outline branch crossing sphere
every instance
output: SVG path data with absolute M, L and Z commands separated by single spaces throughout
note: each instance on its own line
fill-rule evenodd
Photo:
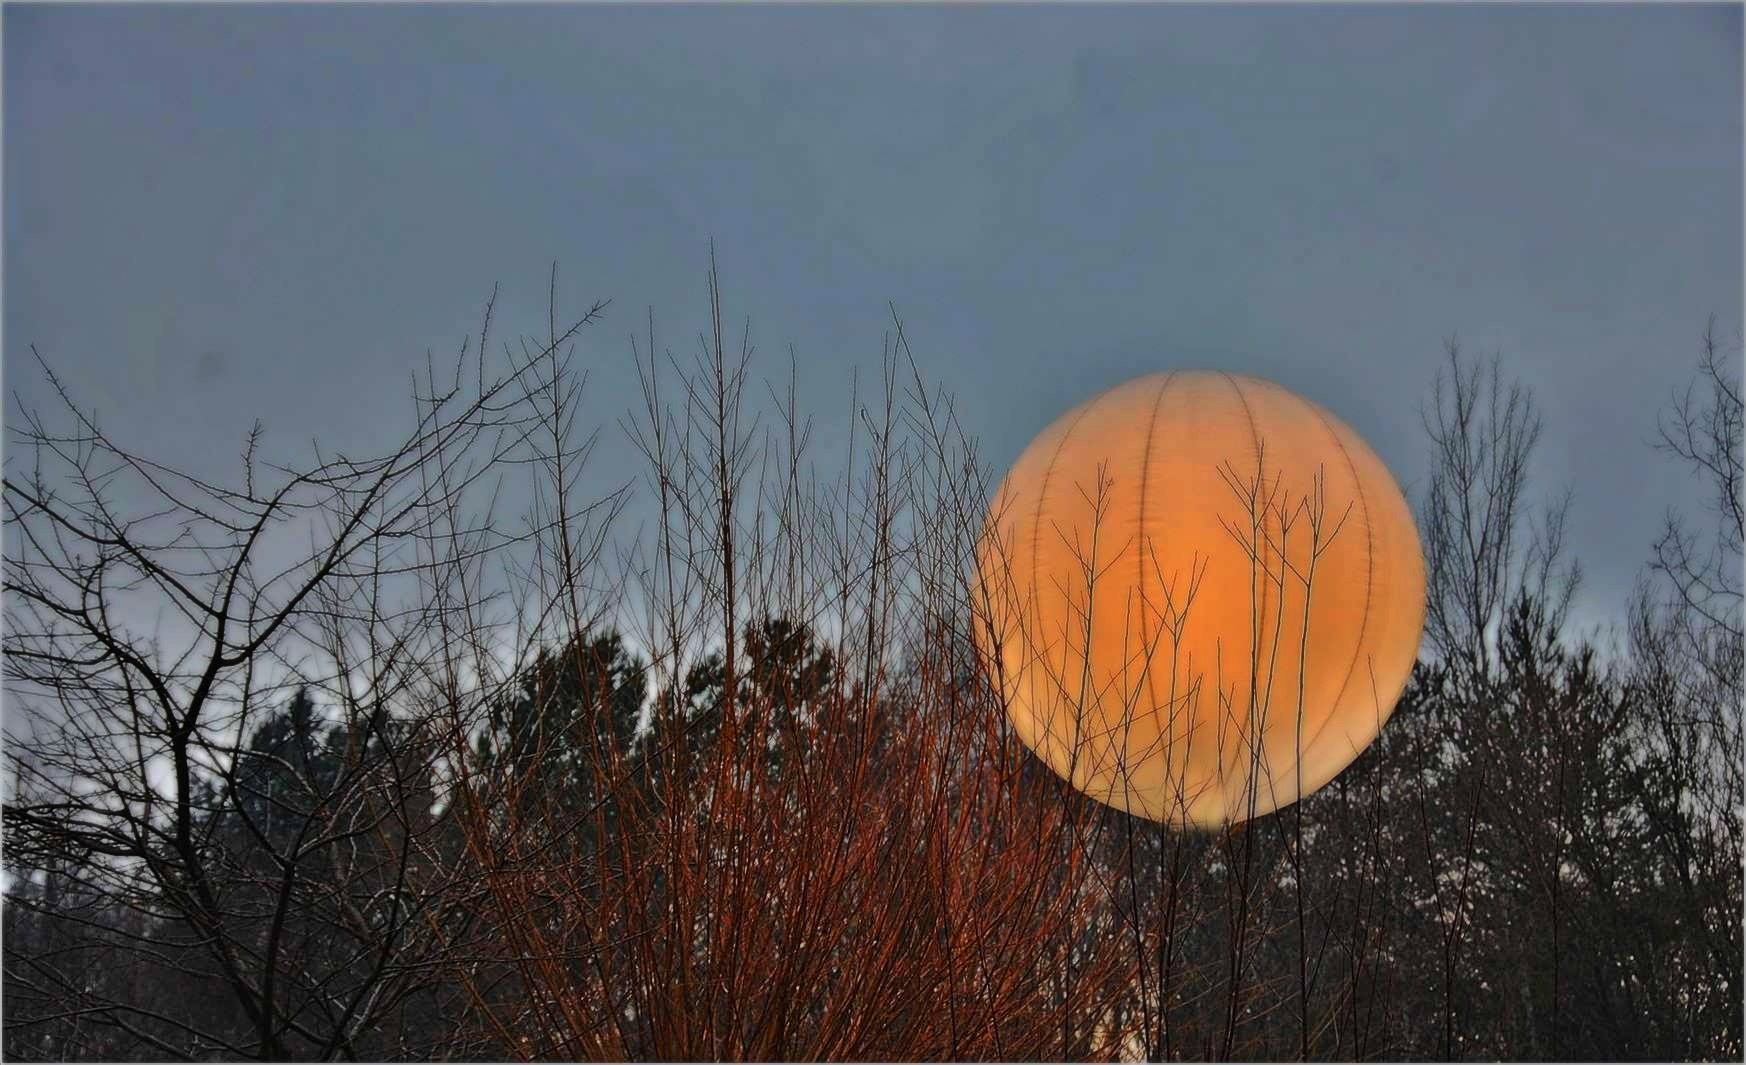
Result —
M 1402 492 L 1376 454 L 1348 427 L 1314 404 L 1265 380 L 1213 371 L 1174 371 L 1131 380 L 1065 413 L 1031 442 L 1000 485 L 978 546 L 984 611 L 976 629 L 977 646 L 1020 738 L 1062 778 L 1106 804 L 1168 824 L 1214 827 L 1269 813 L 1312 793 L 1344 769 L 1376 737 L 1403 690 L 1416 657 L 1425 615 L 1425 570 L 1416 527 Z

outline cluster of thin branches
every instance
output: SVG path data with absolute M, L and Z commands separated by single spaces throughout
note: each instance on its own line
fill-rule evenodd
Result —
M 992 481 L 947 397 L 928 385 L 895 313 L 873 392 L 854 391 L 836 475 L 822 477 L 812 421 L 798 409 L 798 368 L 759 395 L 749 328 L 730 346 L 712 258 L 709 326 L 689 361 L 633 336 L 641 395 L 617 425 L 644 458 L 641 478 L 596 469 L 576 346 L 605 305 L 560 328 L 554 274 L 544 335 L 490 351 L 491 303 L 476 344 L 414 384 L 411 431 L 382 455 L 270 466 L 247 440 L 235 484 L 189 476 L 135 455 L 80 408 L 43 361 L 64 425 L 25 411 L 14 422 L 6 479 L 6 1053 L 16 1057 L 991 1059 L 1239 1058 L 1724 1053 L 1740 1044 L 1714 999 L 1739 992 L 1739 736 L 1739 391 L 1710 340 L 1705 395 L 1674 406 L 1666 446 L 1716 477 L 1724 522 L 1714 549 L 1674 518 L 1656 556 L 1664 582 L 1638 600 L 1629 668 L 1604 671 L 1561 635 L 1577 572 L 1564 561 L 1562 503 L 1529 520 L 1525 476 L 1539 426 L 1531 398 L 1451 350 L 1426 420 L 1436 473 L 1421 509 L 1431 589 L 1428 655 L 1388 730 L 1351 769 L 1312 798 L 1217 833 L 1175 831 L 1087 799 L 1024 746 L 1004 705 L 998 630 L 1034 609 L 978 561 Z M 1319 559 L 1348 513 L 1320 484 L 1284 486 L 1261 450 L 1220 470 L 1231 493 L 1226 524 L 1275 613 L 1204 689 L 1242 742 L 1293 698 L 1270 690 L 1283 604 L 1301 605 L 1305 642 Z M 1202 572 L 1141 606 L 1140 643 L 1181 640 Z M 1577 1033 L 1606 1021 L 1590 1001 L 1652 1003 L 1650 1034 L 1582 1044 Z M 1675 900 L 1677 949 L 1603 940 Z M 1082 531 L 1083 604 L 1109 576 L 1101 523 Z M 1246 768 L 1249 803 L 1276 786 L 1257 741 L 1225 760 Z M 1036 639 L 1091 647 L 1089 608 Z M 1548 931 L 1528 969 L 1507 923 Z M 617 535 L 633 499 L 647 517 L 635 537 Z M 1062 677 L 1053 712 L 1078 712 Z

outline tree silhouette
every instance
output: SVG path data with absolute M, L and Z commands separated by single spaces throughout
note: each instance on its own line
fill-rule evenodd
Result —
M 1217 832 L 1177 832 L 1085 800 L 1021 743 L 974 638 L 998 592 L 974 573 L 991 477 L 895 326 L 878 393 L 849 396 L 855 443 L 835 480 L 818 476 L 793 388 L 752 411 L 749 336 L 730 353 L 712 269 L 710 331 L 690 368 L 637 346 L 643 406 L 624 426 L 644 454 L 660 524 L 617 556 L 604 548 L 624 490 L 588 491 L 570 339 L 554 318 L 499 369 L 465 348 L 450 379 L 421 382 L 409 437 L 388 453 L 269 467 L 249 445 L 234 485 L 180 476 L 122 448 L 62 392 L 68 426 L 15 419 L 6 484 L 6 750 L 3 1053 L 26 1059 L 308 1058 L 1207 1059 L 1739 1059 L 1742 986 L 1741 394 L 1732 349 L 1707 332 L 1694 383 L 1663 413 L 1661 446 L 1711 488 L 1708 511 L 1670 515 L 1613 648 L 1578 639 L 1565 620 L 1581 572 L 1564 544 L 1564 501 L 1529 478 L 1540 425 L 1533 394 L 1451 344 L 1423 415 L 1433 472 L 1418 503 L 1432 596 L 1422 656 L 1386 728 L 1343 774 L 1296 805 Z M 537 484 L 523 522 L 497 520 L 497 473 Z M 284 569 L 260 544 L 289 530 L 314 546 Z M 129 623 L 142 603 L 185 621 L 147 631 Z M 126 480 L 155 503 L 131 514 L 117 485 Z

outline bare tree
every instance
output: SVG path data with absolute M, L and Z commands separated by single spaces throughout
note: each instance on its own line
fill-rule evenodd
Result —
M 1683 462 L 1705 481 L 1713 520 L 1706 533 L 1697 529 L 1686 516 L 1671 511 L 1654 548 L 1653 569 L 1677 596 L 1677 609 L 1692 616 L 1688 650 L 1718 684 L 1739 686 L 1740 677 L 1738 650 L 1742 640 L 1742 542 L 1746 532 L 1746 513 L 1742 490 L 1742 393 L 1735 373 L 1741 352 L 1738 337 L 1730 348 L 1719 339 L 1713 316 L 1703 338 L 1697 378 L 1658 420 L 1659 448 Z
M 128 964 L 223 993 L 234 1012 L 174 1001 L 155 1010 L 81 977 L 71 956 L 7 946 L 8 1048 L 71 1055 L 91 1053 L 81 1034 L 54 1048 L 31 1043 L 30 1031 L 59 1015 L 78 1015 L 80 1032 L 117 1029 L 166 1056 L 328 1057 L 429 1052 L 406 1013 L 471 924 L 457 900 L 470 890 L 470 872 L 452 862 L 441 784 L 458 700 L 477 702 L 505 653 L 516 656 L 491 568 L 563 539 L 566 549 L 589 548 L 577 528 L 609 513 L 619 496 L 581 506 L 563 492 L 576 458 L 562 404 L 541 401 L 568 394 L 562 348 L 599 315 L 600 306 L 498 371 L 488 369 L 489 303 L 476 349 L 464 345 L 446 379 L 432 371 L 414 390 L 412 431 L 382 455 L 321 455 L 299 469 L 258 458 L 259 426 L 246 442 L 237 479 L 228 485 L 176 472 L 129 450 L 80 407 L 40 356 L 66 425 L 29 410 L 14 421 L 4 494 L 7 525 L 5 667 L 10 709 L 5 759 L 14 787 L 4 812 L 8 869 L 40 892 L 12 892 L 8 903 L 54 909 L 46 892 L 71 884 L 91 900 L 82 917 L 51 913 L 74 943 L 118 945 Z M 559 502 L 528 529 L 507 532 L 493 520 L 491 496 L 505 472 L 528 464 L 552 471 Z M 274 738 L 277 712 L 295 696 L 290 734 Z
M 1423 421 L 1432 449 L 1432 472 L 1418 513 L 1427 566 L 1426 641 L 1436 669 L 1420 676 L 1431 688 L 1415 749 L 1418 874 L 1430 895 L 1441 1002 L 1438 1051 L 1446 1060 L 1473 1052 L 1462 1035 L 1465 973 L 1471 969 L 1477 922 L 1492 891 L 1488 850 L 1500 792 L 1526 783 L 1505 777 L 1495 750 L 1519 738 L 1504 661 L 1512 610 L 1530 610 L 1541 632 L 1558 633 L 1580 580 L 1580 566 L 1563 559 L 1563 533 L 1570 495 L 1548 505 L 1536 522 L 1528 496 L 1531 461 L 1543 427 L 1530 392 L 1518 383 L 1506 385 L 1499 355 L 1484 363 L 1464 358 L 1457 341 L 1446 343 L 1447 375 L 1439 371 Z
M 488 870 L 484 925 L 498 945 L 494 963 L 462 975 L 501 1053 L 518 1057 L 851 1058 L 1114 1057 L 1125 1040 L 1117 1005 L 1133 983 L 1131 962 L 1110 930 L 1109 898 L 1093 875 L 1093 838 L 1102 811 L 1036 765 L 1019 743 L 973 655 L 970 571 L 986 482 L 943 397 L 928 392 L 900 334 L 885 354 L 881 395 L 852 395 L 848 468 L 825 487 L 809 472 L 804 419 L 772 389 L 773 410 L 747 410 L 749 341 L 727 350 L 713 268 L 710 330 L 689 370 L 668 357 L 675 384 L 651 357 L 644 373 L 645 409 L 626 425 L 651 462 L 648 482 L 663 511 L 653 553 L 631 556 L 627 578 L 647 615 L 635 629 L 659 684 L 648 729 L 632 739 L 592 745 L 590 805 L 567 818 L 551 803 L 527 819 L 504 819 L 488 796 L 519 788 L 518 804 L 540 798 L 475 766 L 460 772 L 457 800 L 470 854 Z M 581 698 L 569 716 L 585 723 L 603 712 L 598 699 Z
M 822 474 L 791 358 L 786 381 L 759 390 L 748 326 L 731 344 L 712 257 L 708 324 L 689 362 L 657 347 L 653 315 L 632 345 L 642 396 L 620 425 L 642 454 L 651 533 L 614 538 L 630 486 L 593 479 L 574 341 L 602 307 L 559 330 L 554 269 L 546 328 L 488 358 L 485 338 L 415 384 L 411 431 L 382 455 L 270 466 L 249 439 L 234 484 L 174 472 L 114 442 L 43 366 L 63 409 L 16 418 L 6 476 L 5 1052 L 16 1058 L 1249 1058 L 1738 1057 L 1741 858 L 1740 391 L 1711 328 L 1698 380 L 1662 422 L 1662 445 L 1715 485 L 1715 531 L 1672 514 L 1631 617 L 1629 658 L 1611 664 L 1563 630 L 1580 572 L 1563 550 L 1564 500 L 1536 509 L 1530 470 L 1540 427 L 1532 396 L 1451 343 L 1424 416 L 1434 471 L 1419 511 L 1431 587 L 1425 654 L 1386 729 L 1347 770 L 1305 800 L 1215 833 L 1142 822 L 1083 796 L 1019 741 L 991 634 L 1023 614 L 1017 585 L 981 563 L 992 481 L 947 396 L 929 386 L 898 322 L 872 388 L 851 390 L 846 461 Z M 1281 479 L 1262 450 L 1252 468 L 1225 467 L 1227 522 L 1260 599 L 1304 610 L 1295 648 L 1279 605 L 1203 679 L 1185 673 L 1121 712 L 1175 714 L 1193 691 L 1217 702 L 1228 763 L 1285 790 L 1238 726 L 1305 710 L 1258 656 L 1305 654 L 1318 554 L 1341 535 L 1344 501 Z M 1203 570 L 1169 582 L 1141 543 L 1136 574 L 1170 593 L 1142 603 L 1135 639 L 1150 652 L 1183 637 Z M 1095 519 L 1078 544 L 1082 592 L 1096 588 L 1131 532 Z M 1044 638 L 1089 645 L 1097 612 L 1073 607 Z M 1064 677 L 1055 711 L 1077 713 L 1087 697 Z
M 1486 363 L 1464 359 L 1457 340 L 1446 343 L 1447 378 L 1440 371 L 1433 383 L 1431 406 L 1421 415 L 1432 447 L 1432 471 L 1419 514 L 1427 565 L 1427 640 L 1441 661 L 1484 677 L 1495 663 L 1500 621 L 1511 599 L 1526 589 L 1560 624 L 1580 581 L 1580 569 L 1573 561 L 1560 570 L 1568 495 L 1546 506 L 1538 523 L 1531 515 L 1526 497 L 1532 456 L 1543 428 L 1530 391 L 1518 383 L 1505 384 L 1500 355 Z
M 1677 1051 L 1696 1056 L 1734 1057 L 1741 1053 L 1741 922 L 1743 821 L 1746 792 L 1742 617 L 1742 395 L 1738 372 L 1741 342 L 1722 343 L 1713 317 L 1703 335 L 1696 379 L 1658 420 L 1659 447 L 1700 475 L 1710 493 L 1708 526 L 1672 511 L 1654 547 L 1649 579 L 1641 584 L 1631 610 L 1629 628 L 1636 713 L 1636 797 L 1646 819 L 1651 858 L 1668 885 L 1668 905 L 1687 951 L 1662 973 L 1663 992 L 1705 1021 L 1678 1032 Z
M 1712 328 L 1702 364 L 1708 400 L 1681 399 L 1661 428 L 1665 447 L 1715 476 L 1720 530 L 1704 548 L 1684 520 L 1672 517 L 1655 555 L 1666 595 L 1643 591 L 1632 609 L 1630 659 L 1607 662 L 1563 629 L 1580 570 L 1563 559 L 1564 498 L 1534 520 L 1528 514 L 1528 473 L 1539 424 L 1529 393 L 1501 383 L 1500 362 L 1468 368 L 1450 345 L 1450 387 L 1440 378 L 1425 422 L 1437 463 L 1420 517 L 1431 577 L 1427 639 L 1432 655 L 1407 700 L 1394 737 L 1411 751 L 1403 789 L 1416 809 L 1419 833 L 1406 855 L 1429 905 L 1407 906 L 1408 927 L 1428 919 L 1433 937 L 1440 1035 L 1431 1051 L 1444 1057 L 1535 1056 L 1730 1057 L 1738 1044 L 1739 856 L 1738 393 L 1718 359 Z

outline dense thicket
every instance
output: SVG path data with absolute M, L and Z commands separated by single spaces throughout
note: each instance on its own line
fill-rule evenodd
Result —
M 712 332 L 690 366 L 635 343 L 644 394 L 622 424 L 648 460 L 641 482 L 600 491 L 588 471 L 572 340 L 596 315 L 522 343 L 495 374 L 481 344 L 418 390 L 416 426 L 401 447 L 367 460 L 325 457 L 292 472 L 246 459 L 237 484 L 215 485 L 133 457 L 67 398 L 62 424 L 16 417 L 7 472 L 4 1052 L 8 1058 L 938 1058 L 1739 1059 L 1742 1053 L 1741 399 L 1736 354 L 1707 334 L 1698 374 L 1663 416 L 1663 447 L 1715 489 L 1708 519 L 1673 514 L 1604 647 L 1575 636 L 1565 620 L 1580 574 L 1563 543 L 1563 506 L 1540 507 L 1528 473 L 1540 428 L 1532 396 L 1451 347 L 1424 411 L 1434 474 L 1418 505 L 1432 592 L 1424 655 L 1391 722 L 1354 765 L 1306 802 L 1216 834 L 1174 831 L 1082 801 L 1014 737 L 970 637 L 988 618 L 969 563 L 990 483 L 944 397 L 926 390 L 900 331 L 888 342 L 880 392 L 850 398 L 854 436 L 841 475 L 820 481 L 792 386 L 761 412 L 748 400 L 750 346 L 728 349 L 712 272 Z M 616 515 L 634 488 L 653 515 L 639 540 L 613 539 Z M 533 482 L 525 514 L 497 515 L 506 486 Z

